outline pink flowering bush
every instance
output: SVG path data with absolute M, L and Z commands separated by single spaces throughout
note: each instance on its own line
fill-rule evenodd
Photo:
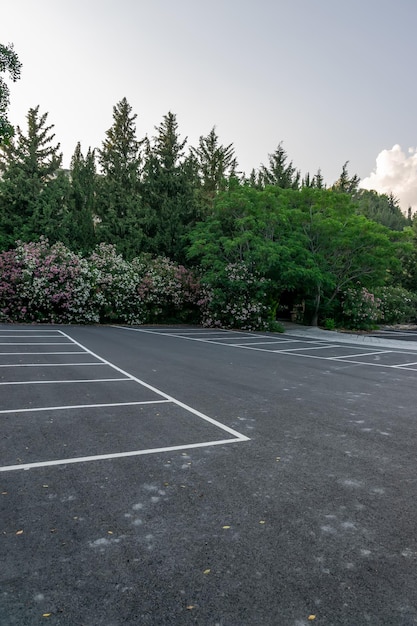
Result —
M 136 324 L 175 321 L 198 321 L 198 304 L 201 288 L 198 278 L 190 271 L 164 258 L 152 259 L 148 256 L 139 257 L 130 262 L 125 261 L 116 251 L 114 245 L 100 244 L 88 258 L 83 258 L 72 252 L 61 243 L 52 245 L 43 237 L 38 243 L 18 244 L 15 250 L 0 253 L 0 321 L 64 323 L 80 323 L 117 322 Z
M 42 238 L 39 242 L 24 244 L 18 242 L 16 249 L 0 254 L 0 263 L 2 279 L 0 286 L 0 318 L 4 321 L 83 323 L 99 321 L 91 302 L 91 289 L 88 263 L 59 242 L 50 247 L 47 239 Z
M 377 290 L 376 293 L 381 302 L 381 315 L 379 321 L 389 324 L 396 324 L 415 323 L 417 318 L 417 295 L 401 287 L 390 286 L 386 286 Z
M 262 330 L 268 328 L 268 308 L 265 303 L 267 298 L 268 281 L 252 271 L 244 262 L 227 264 L 223 271 L 210 274 L 206 281 L 205 290 L 201 291 L 199 303 L 202 319 L 202 324 L 208 327 L 238 328 L 244 330 Z
M 348 289 L 344 292 L 341 304 L 343 324 L 348 328 L 363 330 L 368 330 L 374 328 L 377 322 L 381 321 L 382 316 L 381 299 L 363 287 L 359 289 Z

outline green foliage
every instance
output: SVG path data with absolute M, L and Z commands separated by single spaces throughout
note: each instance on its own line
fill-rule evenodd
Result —
M 85 253 L 91 252 L 96 243 L 96 237 L 94 225 L 94 221 L 96 214 L 96 203 L 97 177 L 95 159 L 95 152 L 89 149 L 86 156 L 83 156 L 80 143 L 78 143 L 71 161 L 70 174 L 70 189 L 69 193 L 66 232 L 67 243 L 72 249 L 78 252 Z
M 408 220 L 402 212 L 399 206 L 398 201 L 392 194 L 388 195 L 380 194 L 374 191 L 360 190 L 356 195 L 357 209 L 358 213 L 395 231 L 402 231 L 408 224 Z
M 163 119 L 151 144 L 147 149 L 143 174 L 143 182 L 141 190 L 144 206 L 142 225 L 145 236 L 142 249 L 146 252 L 166 256 L 181 263 L 185 258 L 185 236 L 188 230 L 195 222 L 197 211 L 195 196 L 195 170 L 193 162 L 183 157 L 186 140 L 180 140 L 176 116 L 169 112 Z
M 7 45 L 7 46 L 0 44 L 0 144 L 6 144 L 14 134 L 14 130 L 7 118 L 7 111 L 10 101 L 10 91 L 6 82 L 1 74 L 8 73 L 11 80 L 14 82 L 19 79 L 22 66 L 12 44 Z
M 191 154 L 195 161 L 198 179 L 198 193 L 200 201 L 203 206 L 203 215 L 212 208 L 214 199 L 218 192 L 227 188 L 227 180 L 236 173 L 237 164 L 233 144 L 225 146 L 219 144 L 219 140 L 214 127 L 206 137 L 200 135 L 198 148 L 191 148 Z
M 63 155 L 59 152 L 60 144 L 53 144 L 54 138 L 53 125 L 47 126 L 47 113 L 39 115 L 39 107 L 29 110 L 27 117 L 28 125 L 27 135 L 17 126 L 17 136 L 0 148 L 0 216 L 1 220 L 0 245 L 3 248 L 13 245 L 16 240 L 33 240 L 44 234 L 46 223 L 56 240 L 64 239 L 65 235 L 62 231 L 65 208 L 65 182 L 62 177 L 57 179 Z
M 141 248 L 143 235 L 141 226 L 142 206 L 140 191 L 141 153 L 142 142 L 137 141 L 135 121 L 137 117 L 124 97 L 113 109 L 113 125 L 106 132 L 106 138 L 97 154 L 102 173 L 97 182 L 97 197 L 96 206 L 99 219 L 97 223 L 97 237 L 99 241 L 115 244 L 118 251 L 128 258 L 132 258 L 140 252 Z
M 288 164 L 288 159 L 287 154 L 282 145 L 282 143 L 280 143 L 275 151 L 268 156 L 269 161 L 268 166 L 262 165 L 260 169 L 260 175 L 263 186 L 271 185 L 286 189 L 298 189 L 300 182 L 300 172 L 296 170 L 291 160 Z

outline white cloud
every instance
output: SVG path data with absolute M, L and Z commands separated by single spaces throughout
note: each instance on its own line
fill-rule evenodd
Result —
M 395 197 L 399 199 L 400 205 L 403 212 L 407 212 L 408 207 L 412 207 L 413 212 L 417 210 L 417 148 L 408 148 L 408 154 L 403 151 L 400 145 L 396 144 L 390 149 L 381 150 L 376 159 L 376 168 L 370 175 L 361 181 L 360 186 L 365 189 L 377 191 L 379 193 L 389 194 L 392 192 Z

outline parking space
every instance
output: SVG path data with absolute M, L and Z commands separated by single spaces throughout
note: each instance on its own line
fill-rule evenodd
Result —
M 117 327 L 128 332 L 152 333 L 158 335 L 213 344 L 226 345 L 232 348 L 252 350 L 292 356 L 296 357 L 345 362 L 354 365 L 371 366 L 402 369 L 413 371 L 417 370 L 417 351 L 395 349 L 377 348 L 367 345 L 347 345 L 336 341 L 305 338 L 301 338 L 287 333 L 283 336 L 269 334 L 234 331 L 227 331 L 174 328 L 143 328 Z
M 138 456 L 157 452 L 246 441 L 247 437 L 165 394 L 158 389 L 150 386 L 93 353 L 62 331 L 4 330 L 0 331 L 0 389 L 2 393 L 0 416 L 3 435 L 0 451 L 0 472 L 55 465 L 61 465 L 128 456 Z M 165 427 L 175 421 L 175 435 Z

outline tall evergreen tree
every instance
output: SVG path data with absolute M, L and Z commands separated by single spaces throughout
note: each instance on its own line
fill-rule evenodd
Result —
M 189 228 L 196 220 L 196 203 L 194 190 L 195 178 L 195 162 L 192 157 L 186 159 L 183 152 L 187 141 L 181 139 L 178 130 L 178 125 L 175 114 L 169 112 L 156 129 L 157 133 L 152 142 L 148 147 L 145 161 L 143 179 L 143 196 L 145 208 L 143 226 L 146 237 L 144 244 L 144 249 L 149 252 L 167 256 L 174 260 L 181 261 L 185 260 L 185 244 L 184 237 Z
M 264 185 L 271 185 L 283 188 L 287 188 L 298 189 L 300 185 L 300 173 L 293 165 L 292 161 L 288 163 L 288 159 L 287 154 L 282 145 L 281 142 L 273 153 L 269 155 L 269 162 L 268 166 L 262 165 L 260 170 Z
M 0 150 L 0 185 L 1 247 L 11 246 L 16 239 L 30 240 L 35 239 L 40 235 L 46 234 L 44 225 L 48 224 L 48 230 L 57 237 L 60 237 L 65 209 L 65 189 L 65 181 L 61 174 L 58 177 L 63 155 L 59 152 L 60 144 L 53 144 L 55 135 L 52 131 L 53 125 L 47 126 L 47 113 L 39 115 L 39 106 L 29 110 L 27 117 L 28 129 L 26 136 L 17 126 L 17 136 L 8 143 L 3 145 Z
M 346 161 L 342 167 L 342 171 L 338 179 L 331 188 L 331 190 L 343 193 L 349 194 L 350 196 L 354 196 L 358 190 L 360 179 L 357 175 L 350 176 L 347 168 L 349 161 Z
M 197 148 L 191 148 L 191 154 L 195 158 L 200 186 L 200 197 L 203 204 L 206 208 L 211 208 L 214 198 L 219 191 L 227 189 L 227 181 L 231 176 L 236 174 L 237 162 L 233 145 L 231 144 L 224 146 L 219 143 L 219 139 L 214 126 L 207 136 L 200 136 L 199 143 Z
M 101 175 L 98 180 L 97 212 L 99 220 L 97 227 L 97 235 L 100 240 L 115 244 L 119 252 L 123 253 L 128 259 L 136 255 L 140 251 L 142 240 L 142 232 L 140 224 L 142 206 L 140 192 L 141 148 L 142 142 L 137 141 L 135 120 L 137 115 L 132 113 L 132 108 L 124 97 L 120 102 L 113 107 L 113 124 L 106 132 L 106 137 L 98 154 L 98 160 L 101 167 Z
M 96 195 L 97 177 L 95 159 L 95 152 L 90 147 L 85 158 L 82 152 L 80 143 L 78 143 L 75 150 L 71 161 L 70 170 L 70 179 L 71 187 L 69 201 L 68 221 L 67 230 L 68 246 L 75 251 L 79 252 L 86 253 L 92 250 L 96 242 L 94 226 L 94 221 L 96 214 Z

